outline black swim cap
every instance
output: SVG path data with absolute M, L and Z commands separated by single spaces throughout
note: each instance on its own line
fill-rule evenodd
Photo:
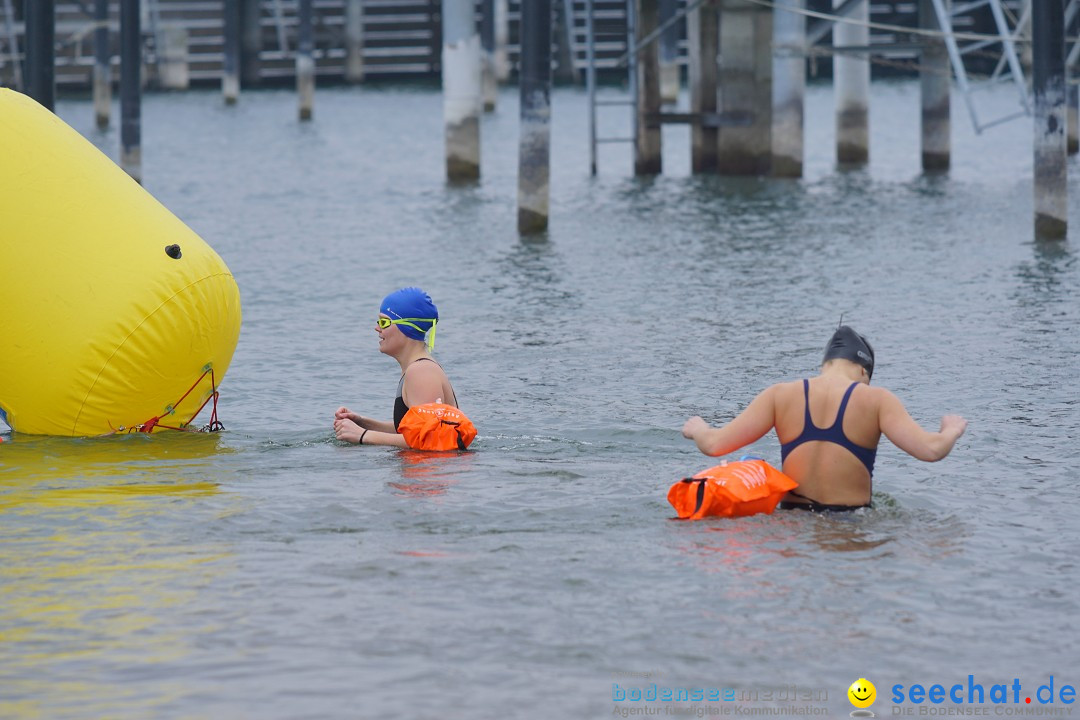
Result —
M 849 326 L 841 325 L 832 336 L 826 347 L 822 363 L 838 358 L 848 360 L 861 366 L 867 371 L 868 377 L 872 377 L 874 365 L 874 352 L 868 341 Z

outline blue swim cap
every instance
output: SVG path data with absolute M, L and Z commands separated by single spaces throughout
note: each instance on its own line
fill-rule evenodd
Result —
M 428 294 L 419 288 L 415 287 L 407 287 L 398 290 L 386 296 L 383 300 L 381 306 L 381 312 L 392 319 L 403 320 L 408 320 L 410 324 L 396 324 L 400 331 L 410 338 L 423 341 L 427 333 L 434 328 L 439 316 L 435 305 Z

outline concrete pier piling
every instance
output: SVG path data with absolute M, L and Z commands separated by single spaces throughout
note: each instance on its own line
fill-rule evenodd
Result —
M 551 0 L 529 0 L 522 5 L 521 28 L 519 175 L 518 180 L 518 230 L 522 235 L 545 231 L 548 225 L 549 203 L 550 150 L 551 25 Z
M 239 0 L 241 4 L 241 65 L 240 69 L 242 86 L 250 88 L 256 87 L 260 84 L 261 64 L 259 55 L 262 48 L 261 10 L 261 0 Z
M 638 45 L 646 35 L 657 29 L 659 18 L 659 0 L 630 0 L 633 7 L 634 46 L 632 59 L 637 89 L 637 99 L 635 133 L 634 171 L 636 175 L 649 175 L 662 173 L 661 126 L 658 118 L 661 108 L 659 81 L 659 54 L 657 43 L 653 42 L 639 50 Z
M 773 51 L 771 173 L 777 177 L 802 178 L 804 159 L 804 117 L 806 76 L 805 49 L 806 40 L 805 17 L 800 11 L 804 9 L 805 0 L 778 0 L 775 7 L 773 22 Z
M 500 83 L 506 83 L 510 76 L 511 69 L 508 51 L 509 37 L 509 13 L 508 0 L 494 0 L 494 33 L 495 43 L 494 48 L 496 81 Z
M 1075 73 L 1067 77 L 1067 154 L 1072 155 L 1080 153 L 1080 87 L 1077 83 L 1080 78 Z
M 54 3 L 40 0 L 25 0 L 24 5 L 25 35 L 25 78 L 27 94 L 39 103 L 51 111 L 55 109 L 55 10 Z
M 1076 53 L 1080 51 L 1080 41 L 1072 40 L 1075 44 L 1066 59 L 1067 127 L 1067 154 L 1072 155 L 1080 152 L 1080 83 L 1080 66 L 1075 62 L 1069 65 L 1067 60 L 1075 58 Z M 1075 39 L 1080 35 L 1080 6 L 1070 4 L 1066 9 L 1074 12 L 1066 14 L 1066 27 L 1067 37 Z
M 597 125 L 595 43 L 594 0 L 586 0 L 585 4 L 586 42 L 586 60 L 585 77 L 589 111 L 588 116 L 588 129 L 590 153 L 590 174 L 594 177 L 597 173 L 597 148 L 598 140 Z
M 678 45 L 679 37 L 679 27 L 678 22 L 672 22 L 678 11 L 678 0 L 659 0 L 659 19 L 661 26 L 671 22 L 661 34 L 659 41 L 660 45 L 659 53 L 660 92 L 662 104 L 673 104 L 677 103 L 681 85 L 680 69 L 678 63 L 679 49 Z
M 313 33 L 312 0 L 298 0 L 298 40 L 296 56 L 296 78 L 298 98 L 298 114 L 300 120 L 310 120 L 313 115 L 315 84 L 315 70 Z
M 1049 240 L 1064 239 L 1067 233 L 1067 153 L 1065 132 L 1066 114 L 1064 10 L 1063 0 L 1039 0 L 1032 4 L 1032 38 L 1034 106 L 1034 226 L 1036 239 Z
M 951 160 L 950 138 L 951 134 L 951 109 L 950 105 L 951 69 L 947 49 L 943 38 L 935 35 L 927 35 L 922 38 L 923 46 L 919 65 L 921 100 L 921 149 L 922 167 L 925 172 L 940 172 L 949 170 Z M 919 0 L 919 24 L 922 29 L 938 32 L 942 31 L 932 0 Z M 944 0 L 947 12 L 951 4 L 950 0 Z
M 15 13 L 14 0 L 2 0 L 1 8 L 4 14 L 4 22 L 2 28 L 8 42 L 9 47 L 13 48 L 17 47 L 17 31 L 15 27 Z M 12 58 L 11 71 L 12 88 L 23 93 L 28 92 L 23 80 L 23 64 Z
M 481 0 L 481 26 L 480 31 L 482 51 L 482 87 L 484 112 L 495 111 L 497 99 L 497 82 L 495 60 L 495 0 Z
M 863 0 L 845 17 L 838 20 L 833 27 L 833 40 L 837 53 L 834 59 L 833 71 L 836 108 L 836 142 L 837 162 L 842 165 L 855 165 L 866 164 L 869 159 L 869 137 L 868 124 L 870 73 L 869 57 L 865 52 L 845 54 L 842 47 L 866 47 L 870 44 L 868 0 Z M 845 0 L 833 0 L 834 9 L 843 4 Z
M 442 0 L 442 24 L 443 34 L 442 71 L 447 177 L 450 182 L 479 179 L 480 174 L 480 117 L 482 105 L 481 78 L 481 48 L 474 15 L 472 0 Z
M 721 115 L 747 117 L 747 124 L 721 128 L 718 139 L 717 172 L 729 175 L 763 175 L 769 173 L 772 155 L 771 145 L 772 127 L 772 64 L 773 14 L 770 9 L 736 0 L 722 0 L 720 14 L 719 48 L 722 59 L 719 75 Z
M 357 83 L 364 81 L 365 71 L 363 54 L 364 40 L 363 6 L 361 0 L 346 0 L 345 13 L 345 63 L 344 74 L 346 82 Z
M 141 74 L 142 69 L 140 0 L 120 0 L 120 30 L 119 34 L 121 63 L 120 84 L 121 134 L 120 165 L 132 178 L 141 183 Z
M 712 3 L 705 2 L 687 14 L 688 76 L 691 114 L 700 116 L 704 114 L 715 114 L 717 109 L 718 54 L 719 30 L 717 9 Z M 699 122 L 691 125 L 691 164 L 693 173 L 708 173 L 716 171 L 718 131 L 716 127 Z
M 559 82 L 576 84 L 580 81 L 574 59 L 575 54 L 573 4 L 573 0 L 556 0 L 555 15 L 558 26 L 556 41 L 557 54 L 556 61 L 556 78 Z
M 95 0 L 94 9 L 94 17 L 96 25 L 94 33 L 94 46 L 95 62 L 92 81 L 93 87 L 92 91 L 96 125 L 100 129 L 105 129 L 110 125 L 111 105 L 111 62 L 110 39 L 108 24 L 109 10 L 109 0 Z
M 1075 81 L 1075 77 L 1067 82 L 1067 116 L 1068 120 L 1067 137 L 1067 154 L 1072 155 L 1077 154 L 1080 149 L 1080 86 Z
M 187 28 L 177 24 L 169 24 L 162 27 L 158 35 L 161 42 L 158 63 L 158 77 L 162 89 L 173 90 L 187 90 L 190 83 L 190 78 L 188 66 L 188 45 L 189 37 Z
M 241 48 L 241 0 L 224 0 L 223 13 L 223 63 L 222 86 L 223 99 L 226 104 L 235 104 L 239 98 L 240 80 Z

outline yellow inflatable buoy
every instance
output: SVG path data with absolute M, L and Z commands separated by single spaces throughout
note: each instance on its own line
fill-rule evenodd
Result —
M 11 90 L 0 89 L 0 370 L 0 416 L 15 432 L 72 436 L 96 435 L 121 430 L 184 427 L 216 393 L 235 350 L 241 323 L 239 290 L 227 266 L 212 248 L 82 136 L 32 99 Z

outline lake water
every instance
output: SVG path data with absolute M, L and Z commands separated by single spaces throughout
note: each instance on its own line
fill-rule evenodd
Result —
M 847 686 L 863 676 L 878 686 L 877 716 L 893 714 L 892 685 L 1021 682 L 1027 695 L 1053 677 L 1057 687 L 1077 684 L 1077 502 L 1080 273 L 1075 242 L 1033 243 L 1030 119 L 976 136 L 955 98 L 952 172 L 927 178 L 919 170 L 917 83 L 874 83 L 870 165 L 854 172 L 835 168 L 831 88 L 808 90 L 806 176 L 801 182 L 691 176 L 686 128 L 665 129 L 665 175 L 634 179 L 629 146 L 603 147 L 598 178 L 589 177 L 585 93 L 565 88 L 553 93 L 552 217 L 547 235 L 523 240 L 516 233 L 517 95 L 507 88 L 483 123 L 482 182 L 449 188 L 443 180 L 441 97 L 435 88 L 372 87 L 319 90 L 313 122 L 300 124 L 291 91 L 248 93 L 231 109 L 210 91 L 144 98 L 144 186 L 219 251 L 240 284 L 244 318 L 239 344 L 221 390 L 222 434 L 68 439 L 5 435 L 0 450 L 0 717 L 22 718 L 600 718 L 621 710 L 770 711 L 847 715 Z M 895 391 L 925 428 L 952 411 L 971 421 L 952 455 L 938 464 L 920 463 L 882 441 L 871 510 L 839 517 L 790 511 L 732 521 L 677 522 L 665 496 L 671 482 L 713 464 L 679 434 L 688 415 L 728 420 L 767 384 L 812 374 L 840 314 L 873 342 L 879 362 L 873 381 Z M 426 287 L 441 309 L 437 351 L 480 435 L 467 455 L 440 457 L 336 443 L 330 426 L 336 406 L 389 418 L 398 375 L 396 363 L 378 352 L 372 323 L 383 295 L 407 283 Z M 663 703 L 614 699 L 652 687 L 733 690 L 738 701 Z M 64 99 L 57 113 L 115 158 L 119 131 L 97 132 L 89 100 Z M 1071 229 L 1080 228 L 1080 168 L 1070 158 Z M 778 465 L 779 447 L 772 433 L 750 448 Z M 607 109 L 601 120 L 610 133 L 629 124 L 623 110 Z M 1007 89 L 985 99 L 1004 108 L 1014 99 Z

